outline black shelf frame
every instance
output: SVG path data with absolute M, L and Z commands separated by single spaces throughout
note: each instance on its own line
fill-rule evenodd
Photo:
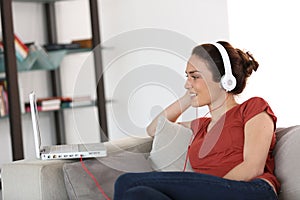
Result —
M 98 1 L 96 0 L 89 0 L 90 6 L 90 13 L 92 29 L 92 40 L 94 52 L 95 72 L 97 88 L 97 99 L 98 115 L 100 126 L 100 134 L 101 142 L 105 142 L 108 141 L 108 129 L 107 122 L 106 103 L 104 85 L 103 66 L 101 49 L 100 47 L 101 43 L 99 19 L 98 6 Z
M 19 93 L 18 82 L 18 77 L 17 64 L 15 55 L 14 36 L 13 24 L 12 7 L 12 0 L 0 0 L 1 13 L 2 33 L 3 36 L 4 54 L 5 72 L 7 81 L 7 85 L 8 93 L 10 114 L 9 118 L 10 126 L 10 131 L 12 147 L 12 156 L 13 161 L 23 159 L 24 157 L 23 141 L 22 134 L 21 112 L 20 105 Z
M 5 73 L 7 81 L 10 113 L 9 116 L 13 161 L 24 159 L 24 154 L 22 132 L 22 124 L 19 93 L 18 82 L 18 73 L 16 59 L 15 55 L 14 38 L 12 7 L 12 0 L 0 0 L 2 31 L 3 35 L 4 53 Z M 99 47 L 101 43 L 99 21 L 98 4 L 97 0 L 89 0 L 90 8 L 90 13 L 92 29 L 92 39 L 94 51 L 95 69 L 95 74 L 97 83 L 97 98 L 98 118 L 99 116 L 101 142 L 108 141 L 108 131 L 106 110 L 106 106 L 104 86 L 102 59 L 101 51 Z M 67 1 L 65 0 L 13 0 L 17 2 L 30 2 L 45 3 L 46 22 L 50 25 L 47 30 L 48 42 L 53 43 L 57 42 L 55 14 L 55 2 L 60 1 Z M 64 119 L 62 111 L 56 111 L 55 115 L 56 133 L 57 143 L 61 144 L 65 143 Z M 61 96 L 61 88 L 60 71 L 58 69 L 51 72 L 53 95 L 57 96 Z
M 46 24 L 48 24 L 47 28 L 47 32 L 48 44 L 54 44 L 58 42 L 57 35 L 56 21 L 55 14 L 55 2 L 50 2 L 52 3 L 46 3 L 44 6 L 46 18 Z M 64 119 L 63 112 L 59 111 L 55 111 L 54 114 L 55 126 L 56 136 L 56 140 L 57 144 L 64 144 L 66 143 L 65 136 L 65 132 Z M 61 85 L 60 74 L 60 70 L 59 68 L 50 72 L 51 80 L 52 92 L 52 96 L 62 96 Z

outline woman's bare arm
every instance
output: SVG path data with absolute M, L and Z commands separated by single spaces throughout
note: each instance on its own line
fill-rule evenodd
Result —
M 271 143 L 273 137 L 274 129 L 274 124 L 271 118 L 266 112 L 262 112 L 251 119 L 246 123 L 245 128 L 244 154 L 244 161 L 238 165 L 226 174 L 224 178 L 235 180 L 239 180 L 248 181 L 262 174 L 264 171 L 265 164 Z
M 153 121 L 148 125 L 147 130 L 148 135 L 152 136 L 153 137 L 155 135 L 158 118 L 161 116 L 165 116 L 169 121 L 174 122 L 178 119 L 178 118 L 184 111 L 190 107 L 191 103 L 191 98 L 189 94 L 187 93 L 169 106 L 165 109 L 156 117 L 155 117 Z

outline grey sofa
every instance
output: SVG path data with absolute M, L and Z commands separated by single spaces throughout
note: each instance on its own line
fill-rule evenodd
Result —
M 4 165 L 2 169 L 2 194 L 3 200 L 60 200 L 69 199 L 68 196 L 64 179 L 63 167 L 65 164 L 78 163 L 78 160 L 53 160 L 49 161 L 35 160 L 20 160 L 22 161 L 17 161 Z M 147 154 L 151 150 L 152 138 L 142 138 L 138 139 L 134 138 L 127 138 L 119 140 L 105 143 L 105 145 L 108 151 L 108 156 L 113 155 L 124 150 L 130 152 L 143 153 Z
M 63 170 L 63 166 L 67 163 L 75 164 L 78 160 L 58 161 L 23 160 L 10 163 L 5 165 L 2 170 L 2 194 L 4 200 L 17 199 L 44 200 L 67 199 L 71 196 L 67 192 L 67 187 L 65 183 L 65 179 Z M 282 184 L 282 190 L 279 196 L 280 200 L 300 200 L 300 161 L 299 157 L 300 149 L 300 126 L 295 126 L 287 128 L 277 129 L 276 134 L 277 134 L 278 142 L 274 152 L 276 163 L 276 168 L 275 172 Z M 150 152 L 152 145 L 152 138 L 141 138 L 139 139 L 129 138 L 111 142 L 105 144 L 108 150 L 108 157 L 117 152 L 124 150 L 132 152 L 139 152 L 146 155 Z M 75 194 L 71 199 L 78 199 Z

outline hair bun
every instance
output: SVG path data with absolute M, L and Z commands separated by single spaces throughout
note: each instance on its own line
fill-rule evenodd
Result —
M 254 58 L 252 54 L 248 51 L 246 53 L 243 51 L 239 49 L 237 49 L 238 54 L 239 53 L 241 60 L 241 64 L 243 68 L 243 70 L 245 74 L 247 77 L 251 75 L 254 69 L 255 72 L 257 70 L 259 65 L 257 61 Z

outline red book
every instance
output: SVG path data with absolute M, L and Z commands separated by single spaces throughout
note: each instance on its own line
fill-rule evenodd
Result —
M 22 48 L 23 49 L 27 52 L 29 52 L 29 48 L 20 40 L 18 36 L 17 37 L 15 33 L 14 38 L 15 36 L 15 42 L 19 44 Z
M 3 52 L 4 50 L 3 44 L 0 40 L 0 52 Z

